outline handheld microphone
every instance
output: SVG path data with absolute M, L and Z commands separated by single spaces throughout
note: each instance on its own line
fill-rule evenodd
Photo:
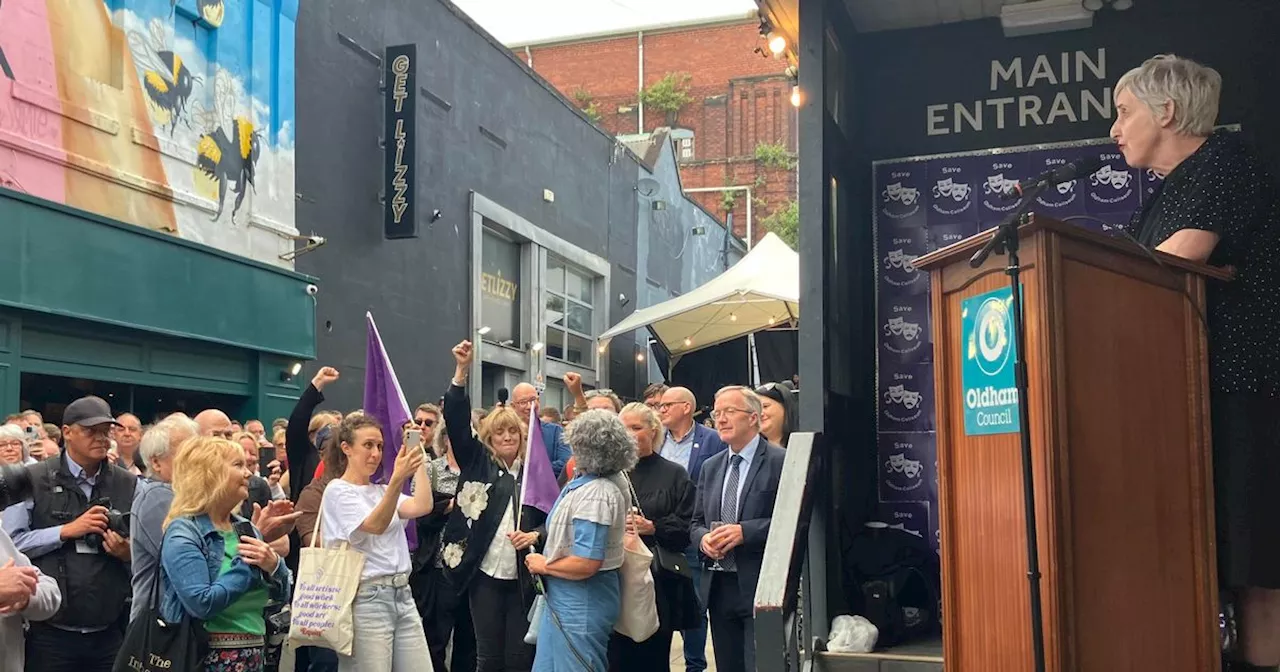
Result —
M 1106 163 L 1096 155 L 1079 159 L 1045 172 L 1026 183 L 1020 182 L 1014 184 L 1012 188 L 1004 192 L 1001 196 L 1001 200 L 1015 200 L 1021 198 L 1026 191 L 1039 187 L 1051 187 L 1065 182 L 1069 182 L 1093 174 Z

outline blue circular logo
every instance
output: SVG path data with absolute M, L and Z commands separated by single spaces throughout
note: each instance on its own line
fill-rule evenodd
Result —
M 985 375 L 994 376 L 1004 369 L 1010 358 L 1011 352 L 1012 325 L 1008 305 L 1004 300 L 992 297 L 985 300 L 977 310 L 973 337 L 976 344 L 976 351 L 975 363 Z

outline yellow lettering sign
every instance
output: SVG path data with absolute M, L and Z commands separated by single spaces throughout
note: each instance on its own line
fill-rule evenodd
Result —
M 481 286 L 482 292 L 496 298 L 514 302 L 518 291 L 518 284 L 512 281 L 504 279 L 500 270 L 496 275 L 488 273 L 481 273 Z

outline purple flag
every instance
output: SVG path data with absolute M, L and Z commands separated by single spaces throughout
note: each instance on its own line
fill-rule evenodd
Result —
M 536 406 L 530 409 L 529 427 L 524 472 L 521 505 L 532 507 L 548 514 L 559 495 L 560 490 L 547 451 Z
M 385 482 L 392 472 L 401 443 L 404 425 L 411 419 L 410 410 L 371 313 L 366 313 L 367 325 L 367 349 L 363 409 L 366 414 L 376 418 L 383 427 L 384 449 L 381 468 L 373 477 L 377 482 Z M 406 527 L 411 550 L 417 547 L 416 525 L 411 523 Z M 405 483 L 404 492 L 409 494 L 412 480 Z

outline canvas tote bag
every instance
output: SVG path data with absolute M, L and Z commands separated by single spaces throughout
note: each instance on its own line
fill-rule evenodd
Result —
M 638 642 L 643 642 L 659 630 L 659 619 L 657 611 L 655 582 L 651 572 L 654 556 L 637 534 L 628 531 L 623 538 L 624 559 L 619 571 L 621 602 L 618 620 L 614 627 L 614 631 Z M 628 492 L 624 491 L 627 499 L 631 500 L 630 494 L 634 491 L 625 473 L 619 475 L 627 481 Z
M 346 656 L 351 655 L 354 636 L 352 606 L 359 588 L 365 557 L 344 542 L 338 549 L 323 548 L 318 545 L 321 514 L 317 514 L 311 545 L 302 549 L 291 608 L 291 619 L 287 646 L 288 656 L 291 663 L 293 649 L 304 646 L 326 647 Z M 280 670 L 293 668 L 285 667 L 283 658 Z

